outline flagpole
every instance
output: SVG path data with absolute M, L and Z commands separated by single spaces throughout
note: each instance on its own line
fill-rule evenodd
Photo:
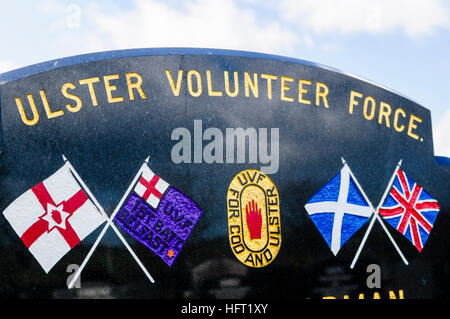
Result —
M 388 194 L 396 175 L 398 170 L 401 166 L 402 160 L 400 160 L 397 165 L 385 191 L 377 207 L 372 216 L 372 219 L 360 245 L 358 249 L 350 266 L 352 270 L 359 256 L 371 230 L 376 219 L 379 221 L 382 227 L 385 232 L 405 264 L 408 265 L 408 262 L 402 253 L 398 246 L 385 226 L 384 223 L 379 215 L 379 209 L 384 202 L 385 199 Z M 369 202 L 373 210 L 373 205 Z
M 372 210 L 373 210 L 373 206 L 371 202 L 366 195 L 358 181 L 354 175 L 351 169 L 344 159 L 345 158 L 341 158 L 342 161 L 344 165 L 345 165 L 348 167 L 349 173 L 352 178 L 356 184 L 361 193 L 366 201 L 369 205 Z
M 373 205 L 365 193 L 348 165 L 344 159 L 345 158 L 341 158 L 342 161 L 344 165 L 347 165 L 350 174 L 364 198 L 369 205 L 372 210 L 373 211 L 375 210 L 374 209 Z M 362 243 L 366 243 L 365 242 L 371 229 L 372 228 L 375 221 L 374 215 L 372 212 L 371 218 L 370 216 L 371 220 L 368 229 L 365 234 L 363 238 Z M 350 268 L 353 269 L 355 263 L 364 245 L 365 244 L 361 244 L 359 247 L 354 259 L 353 260 L 351 265 Z
M 402 160 L 400 160 L 396 167 L 396 168 L 392 176 L 388 186 L 386 189 L 384 194 L 377 207 L 376 213 L 376 217 L 387 234 L 392 243 L 405 264 L 407 265 L 409 264 L 408 262 L 402 253 L 400 249 L 396 243 L 387 229 L 382 218 L 380 217 L 379 212 L 380 207 L 382 206 L 385 200 L 385 199 L 389 193 L 391 187 L 399 169 L 402 163 Z
M 70 170 L 74 175 L 93 201 L 94 203 L 100 211 L 102 215 L 106 217 L 107 221 L 102 231 L 98 237 L 80 266 L 77 270 L 71 281 L 68 286 L 69 289 L 71 289 L 76 281 L 95 250 L 106 232 L 106 231 L 110 225 L 125 246 L 151 282 L 154 283 L 154 280 L 150 274 L 137 256 L 117 229 L 113 223 L 113 219 L 124 200 L 126 196 L 129 192 L 136 181 L 138 176 L 140 175 L 145 165 L 148 163 L 149 157 L 148 157 L 139 170 L 134 179 L 128 188 L 127 191 L 113 213 L 109 219 L 103 208 L 92 194 L 87 186 L 80 177 L 76 171 L 64 155 L 63 154 L 63 159 Z
M 375 214 L 374 212 L 371 216 L 371 221 L 367 230 L 359 247 L 350 266 L 351 269 L 353 269 L 356 262 L 359 257 L 359 256 L 371 230 L 376 219 Z

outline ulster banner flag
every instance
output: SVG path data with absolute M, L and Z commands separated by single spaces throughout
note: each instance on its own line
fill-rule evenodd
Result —
M 26 246 L 42 267 L 46 273 L 68 252 L 106 220 L 106 218 L 89 198 L 78 181 L 73 175 L 67 163 L 52 175 L 37 185 L 28 190 L 8 206 L 3 213 L 5 217 Z

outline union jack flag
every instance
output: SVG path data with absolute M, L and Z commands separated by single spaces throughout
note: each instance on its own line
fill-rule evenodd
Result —
M 400 169 L 398 170 L 389 193 L 379 211 L 382 217 L 392 226 L 407 238 L 416 248 L 420 252 L 421 252 L 428 238 L 440 208 L 437 201 L 419 185 L 406 175 L 406 173 Z

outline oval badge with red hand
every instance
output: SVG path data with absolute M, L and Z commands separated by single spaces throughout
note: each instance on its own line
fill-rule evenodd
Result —
M 231 182 L 227 194 L 228 226 L 230 245 L 233 252 L 238 259 L 247 266 L 260 268 L 268 265 L 274 260 L 278 253 L 281 246 L 281 231 L 280 214 L 279 195 L 276 187 L 272 180 L 265 174 L 257 170 L 249 169 L 241 172 L 236 175 Z

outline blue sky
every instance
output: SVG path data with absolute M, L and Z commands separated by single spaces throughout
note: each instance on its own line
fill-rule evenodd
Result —
M 382 85 L 396 91 L 431 110 L 433 124 L 435 155 L 450 156 L 450 1 L 438 0 L 272 0 L 265 1 L 247 0 L 194 0 L 74 1 L 43 0 L 39 1 L 1 1 L 0 20 L 2 45 L 0 52 L 0 72 L 54 59 L 79 54 L 109 50 L 146 47 L 204 47 L 253 51 L 287 56 L 307 60 L 336 68 Z

